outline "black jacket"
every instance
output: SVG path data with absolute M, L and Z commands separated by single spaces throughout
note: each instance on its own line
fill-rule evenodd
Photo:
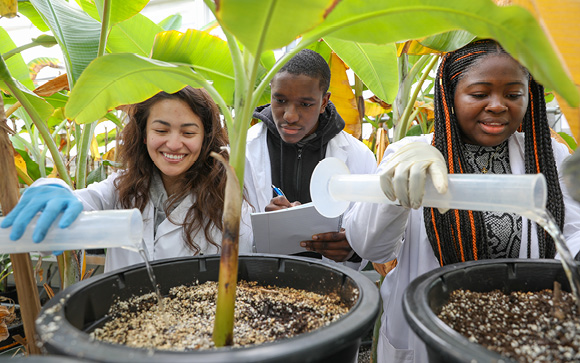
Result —
M 268 130 L 267 141 L 271 167 L 272 183 L 283 190 L 289 202 L 299 201 L 304 204 L 311 202 L 310 191 L 310 180 L 314 169 L 320 160 L 325 158 L 327 143 L 344 128 L 345 122 L 338 113 L 334 105 L 329 100 L 324 113 L 320 114 L 318 127 L 315 132 L 297 143 L 293 144 L 286 143 L 281 139 L 273 119 L 270 104 L 257 107 L 254 112 L 253 117 L 263 121 Z

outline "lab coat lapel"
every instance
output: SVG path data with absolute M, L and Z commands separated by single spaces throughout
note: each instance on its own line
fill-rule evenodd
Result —
M 344 134 L 340 133 L 329 141 L 326 153 L 326 157 L 333 157 L 337 158 L 346 163 L 348 157 L 348 153 L 346 149 L 348 147 L 348 143 L 345 139 Z
M 157 233 L 155 237 L 155 242 L 165 235 L 174 231 L 177 229 L 182 228 L 181 225 L 185 219 L 186 214 L 188 210 L 191 206 L 193 201 L 191 196 L 188 196 L 171 212 L 170 217 L 176 224 L 172 223 L 167 217 L 157 228 Z

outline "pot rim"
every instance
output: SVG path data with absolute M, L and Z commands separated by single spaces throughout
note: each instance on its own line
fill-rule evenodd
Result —
M 374 321 L 379 313 L 379 291 L 373 282 L 361 273 L 345 266 L 325 263 L 320 260 L 296 256 L 265 254 L 240 254 L 239 260 L 270 259 L 299 261 L 332 269 L 342 273 L 344 282 L 349 277 L 359 289 L 359 297 L 348 313 L 337 321 L 311 332 L 300 334 L 294 337 L 253 346 L 233 348 L 227 347 L 214 350 L 180 352 L 176 351 L 166 351 L 141 348 L 131 348 L 126 346 L 99 341 L 90 338 L 89 334 L 71 325 L 65 317 L 65 309 L 67 298 L 88 288 L 94 282 L 131 271 L 146 268 L 144 263 L 138 264 L 92 277 L 84 281 L 79 282 L 60 292 L 44 305 L 36 321 L 37 332 L 43 342 L 61 346 L 65 343 L 67 353 L 80 358 L 99 359 L 87 354 L 87 347 L 93 347 L 92 350 L 106 349 L 110 356 L 118 357 L 119 361 L 127 359 L 127 349 L 132 360 L 149 361 L 200 359 L 206 362 L 222 362 L 230 360 L 233 353 L 243 361 L 254 361 L 256 357 L 261 357 L 260 361 L 280 361 L 280 345 L 284 344 L 285 350 L 299 350 L 308 352 L 312 356 L 320 355 L 320 342 L 330 345 L 338 349 L 350 343 L 356 338 L 360 339 L 362 326 Z M 152 267 L 192 259 L 220 259 L 220 255 L 206 255 L 202 256 L 182 257 L 151 261 Z M 75 338 L 74 344 L 58 341 L 64 335 Z

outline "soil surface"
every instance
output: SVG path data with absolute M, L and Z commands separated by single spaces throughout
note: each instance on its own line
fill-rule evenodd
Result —
M 96 329 L 90 334 L 96 339 L 134 347 L 181 351 L 214 348 L 212 336 L 216 305 L 217 282 L 207 282 L 193 287 L 181 286 L 172 288 L 168 296 L 163 299 L 163 309 L 159 307 L 155 294 L 148 294 L 125 301 L 120 301 L 111 307 L 109 314 L 112 318 L 101 328 Z M 337 320 L 350 309 L 337 295 L 321 295 L 296 289 L 258 286 L 254 283 L 239 281 L 237 290 L 234 330 L 234 346 L 243 346 L 267 342 L 290 337 L 313 330 Z
M 554 290 L 545 290 L 538 292 L 513 292 L 507 295 L 499 291 L 484 293 L 473 292 L 466 290 L 457 290 L 452 293 L 448 302 L 437 316 L 455 330 L 467 337 L 470 341 L 484 346 L 518 362 L 563 362 L 580 361 L 580 319 L 575 300 L 570 293 L 560 291 L 559 286 L 555 286 Z

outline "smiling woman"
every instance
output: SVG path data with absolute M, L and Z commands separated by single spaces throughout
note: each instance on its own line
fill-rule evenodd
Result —
M 46 229 L 62 210 L 70 217 L 69 222 L 73 221 L 81 210 L 96 210 L 137 208 L 143 213 L 144 229 L 144 242 L 150 259 L 220 253 L 223 229 L 222 217 L 224 206 L 226 175 L 224 166 L 209 155 L 213 151 L 227 158 L 225 148 L 228 144 L 227 134 L 220 121 L 218 108 L 206 91 L 188 86 L 173 94 L 161 92 L 143 102 L 130 106 L 128 110 L 129 119 L 124 129 L 118 158 L 124 170 L 110 176 L 104 181 L 91 184 L 88 188 L 72 191 L 62 182 L 53 178 L 37 180 L 26 192 L 14 214 L 10 219 L 19 224 L 28 224 L 29 218 L 42 209 L 42 214 L 49 222 Z M 142 257 L 136 252 L 118 248 L 107 250 L 105 267 L 106 271 L 142 262 Z M 249 207 L 245 202 L 242 212 L 242 222 L 240 227 L 239 252 L 251 252 L 252 234 L 249 219 Z
M 178 99 L 164 99 L 152 105 L 147 119 L 146 134 L 146 140 L 147 150 L 153 162 L 160 171 L 162 181 L 168 195 L 175 194 L 180 179 L 199 157 L 204 142 L 204 127 L 201 119 L 191 109 L 186 102 Z

